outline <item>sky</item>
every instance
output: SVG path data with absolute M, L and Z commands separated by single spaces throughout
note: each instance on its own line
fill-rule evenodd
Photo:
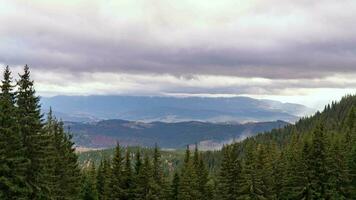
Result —
M 313 108 L 321 108 L 330 101 L 340 99 L 344 94 L 356 94 L 356 0 L 337 1 L 333 0 L 221 0 L 217 1 L 197 0 L 134 0 L 9 0 L 0 0 L 0 66 L 9 65 L 16 75 L 26 63 L 30 66 L 37 91 L 41 96 L 110 94 L 129 95 L 207 96 L 212 97 L 248 96 L 303 104 Z

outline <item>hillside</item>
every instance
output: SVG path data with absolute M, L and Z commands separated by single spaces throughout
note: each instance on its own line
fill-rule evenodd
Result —
M 183 151 L 162 151 L 162 168 L 171 185 L 175 185 L 177 179 L 190 180 L 189 185 L 184 191 L 195 192 L 194 186 L 198 183 L 209 188 L 202 193 L 207 193 L 215 199 L 254 199 L 352 199 L 356 196 L 356 96 L 346 96 L 339 102 L 327 106 L 323 112 L 301 119 L 298 123 L 266 133 L 250 137 L 240 142 L 224 146 L 221 151 L 199 153 L 195 150 L 192 157 L 188 148 L 183 156 Z M 124 151 L 116 149 L 105 150 L 83 153 L 79 155 L 82 165 L 90 161 L 99 162 L 100 157 L 114 161 Z M 152 149 L 137 149 L 125 152 L 131 152 L 130 159 L 125 158 L 125 162 L 136 157 L 134 164 L 141 163 L 137 156 L 139 152 L 144 153 L 146 158 L 155 156 Z M 101 161 L 99 168 L 105 167 L 105 162 Z M 178 188 L 178 192 L 183 190 Z M 187 183 L 182 181 L 178 183 Z
M 294 122 L 301 116 L 313 112 L 313 110 L 304 106 L 298 104 L 282 103 L 277 101 L 265 100 L 261 100 L 245 97 L 217 98 L 189 97 L 179 98 L 175 97 L 143 96 L 57 96 L 48 98 L 41 98 L 42 108 L 48 110 L 51 106 L 54 110 L 56 115 L 67 121 L 94 121 L 110 119 L 122 119 L 132 121 L 143 121 L 147 122 L 158 121 L 168 122 L 197 121 L 223 122 L 230 121 L 238 122 L 263 121 L 271 121 L 282 120 L 290 122 Z
M 356 95 L 349 95 L 344 97 L 338 102 L 334 102 L 329 105 L 326 105 L 324 110 L 322 112 L 318 112 L 311 116 L 302 118 L 294 125 L 289 125 L 282 129 L 276 129 L 266 133 L 256 135 L 255 137 L 251 138 L 261 142 L 272 141 L 279 143 L 281 145 L 285 145 L 290 141 L 292 133 L 297 133 L 301 135 L 306 135 L 310 134 L 315 128 L 318 124 L 322 124 L 326 130 L 330 133 L 337 133 L 344 132 L 345 127 L 350 113 L 352 109 L 356 107 Z
M 152 146 L 156 143 L 163 148 L 183 148 L 188 144 L 192 144 L 199 142 L 201 148 L 214 149 L 220 147 L 224 143 L 231 143 L 233 139 L 238 140 L 262 132 L 269 131 L 275 128 L 285 127 L 288 123 L 282 121 L 250 123 L 241 124 L 237 123 L 219 123 L 197 122 L 196 121 L 171 123 L 159 122 L 146 123 L 140 122 L 135 122 L 123 120 L 103 120 L 103 121 L 87 123 L 77 122 L 66 122 L 65 126 L 70 127 L 70 130 L 73 134 L 75 143 L 79 146 L 90 147 L 99 147 L 104 148 L 116 146 L 116 141 L 120 141 L 120 144 L 132 146 Z

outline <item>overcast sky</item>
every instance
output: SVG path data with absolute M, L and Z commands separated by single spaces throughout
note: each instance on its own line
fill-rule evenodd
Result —
M 336 100 L 348 93 L 356 93 L 356 0 L 336 0 L 221 0 L 217 1 L 197 0 L 141 0 L 92 0 L 50 0 L 0 0 L 0 66 L 10 65 L 16 73 L 25 63 L 30 66 L 40 95 L 49 96 L 61 94 L 79 95 L 100 94 L 155 95 L 190 96 L 232 96 L 241 95 L 301 103 L 317 109 L 330 100 Z

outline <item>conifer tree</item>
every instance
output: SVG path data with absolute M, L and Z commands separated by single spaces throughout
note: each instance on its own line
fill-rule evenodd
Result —
M 71 140 L 71 135 L 65 132 L 63 122 L 59 121 L 54 117 L 52 113 L 52 109 L 50 109 L 44 128 L 45 135 L 50 141 L 47 148 L 47 153 L 44 155 L 47 156 L 46 172 L 49 174 L 47 182 L 50 193 L 53 199 L 61 199 L 65 200 L 78 199 L 78 195 L 80 191 L 80 171 L 77 160 L 77 156 L 75 150 L 73 146 L 74 144 Z
M 96 186 L 96 171 L 95 166 L 93 162 L 90 162 L 89 165 L 88 169 L 85 171 L 82 182 L 81 196 L 81 200 L 98 200 L 98 194 Z
M 111 192 L 110 187 L 111 169 L 111 165 L 109 160 L 105 159 L 104 159 L 102 160 L 101 161 L 98 169 L 97 178 L 97 187 L 99 200 L 109 200 Z
M 28 186 L 25 181 L 25 175 L 28 164 L 28 161 L 23 154 L 25 153 L 19 129 L 18 122 L 16 117 L 15 96 L 13 89 L 11 73 L 7 65 L 4 72 L 1 88 L 0 101 L 0 199 L 26 199 L 28 191 Z
M 171 197 L 168 199 L 173 200 L 178 200 L 179 191 L 180 177 L 178 173 L 179 172 L 175 172 L 174 174 L 170 188 L 171 188 L 169 197 Z
M 42 116 L 40 110 L 39 97 L 35 96 L 34 82 L 30 78 L 30 73 L 28 65 L 24 66 L 24 73 L 20 75 L 20 79 L 17 83 L 18 87 L 16 102 L 18 107 L 17 112 L 18 122 L 25 150 L 25 158 L 29 160 L 29 164 L 27 168 L 25 180 L 31 189 L 31 193 L 28 195 L 28 199 L 45 199 L 50 197 L 47 181 L 50 175 L 46 170 L 47 157 L 46 156 L 48 144 L 48 138 L 44 136 L 43 129 Z
M 59 131 L 64 134 L 63 135 L 63 154 L 64 156 L 61 161 L 65 163 L 65 167 L 64 174 L 60 177 L 63 177 L 59 179 L 61 180 L 60 184 L 62 188 L 64 188 L 63 192 L 66 196 L 65 200 L 66 199 L 70 200 L 74 200 L 78 199 L 78 195 L 80 192 L 80 169 L 78 163 L 78 157 L 75 151 L 74 144 L 72 141 L 72 135 L 69 133 L 64 133 L 63 124 L 63 122 L 59 122 Z
M 288 146 L 282 153 L 280 161 L 280 167 L 279 176 L 276 177 L 281 178 L 280 193 L 280 199 L 300 199 L 306 187 L 308 182 L 307 177 L 304 172 L 306 171 L 304 158 L 303 160 L 302 156 L 302 152 L 303 144 L 299 137 L 297 132 L 294 129 L 291 138 L 291 140 Z
M 153 157 L 153 176 L 155 183 L 156 184 L 160 187 L 164 186 L 163 185 L 163 173 L 161 157 L 160 151 L 156 143 L 155 145 Z
M 159 199 L 163 199 L 165 195 L 164 193 L 167 191 L 167 187 L 165 183 L 163 171 L 161 158 L 161 154 L 159 148 L 157 144 L 155 144 L 153 156 L 153 164 L 152 168 L 153 180 L 153 189 L 154 195 L 158 197 Z
M 347 162 L 349 178 L 350 183 L 351 187 L 349 191 L 350 192 L 350 196 L 356 196 L 356 107 L 354 104 L 350 110 L 347 119 L 347 128 L 345 138 L 346 149 L 345 150 Z
M 146 181 L 150 181 L 149 180 L 145 180 L 146 176 L 145 175 L 146 172 L 144 170 L 144 164 L 142 160 L 141 153 L 140 149 L 138 149 L 135 154 L 135 161 L 134 168 L 135 170 L 133 188 L 134 192 L 133 192 L 135 200 L 141 200 L 145 198 L 146 196 Z
M 316 128 L 313 133 L 313 137 L 308 161 L 309 172 L 311 176 L 312 193 L 313 199 L 328 199 L 329 177 L 330 177 L 328 165 L 327 145 L 328 145 L 325 137 L 324 128 L 320 123 Z
M 112 165 L 113 165 L 112 171 L 111 190 L 111 199 L 114 200 L 119 200 L 122 194 L 122 168 L 123 168 L 122 164 L 123 159 L 122 158 L 121 148 L 119 144 L 120 143 L 118 143 L 115 149 L 115 154 L 114 156 Z
M 261 146 L 259 147 L 255 146 L 255 142 L 254 141 L 250 141 L 246 144 L 245 149 L 245 151 L 244 162 L 241 174 L 241 178 L 239 182 L 239 195 L 237 198 L 242 200 L 263 199 L 267 199 L 264 195 L 263 187 L 263 183 L 261 179 L 260 172 L 257 171 L 261 169 L 261 163 L 258 157 L 256 156 L 258 156 L 257 152 L 258 152 L 257 148 L 261 148 Z
M 143 166 L 139 176 L 138 175 L 139 180 L 140 178 L 139 183 L 143 189 L 143 194 L 141 199 L 144 200 L 159 200 L 160 198 L 158 191 L 159 189 L 154 180 L 153 174 L 152 167 L 149 156 L 145 154 L 144 159 Z
M 219 184 L 217 190 L 218 188 L 218 197 L 222 199 L 229 199 L 234 200 L 232 199 L 237 199 L 239 195 L 239 181 L 241 181 L 241 166 L 242 168 L 240 161 L 238 160 L 238 156 L 236 151 L 234 151 L 234 146 L 224 146 L 222 150 L 222 157 L 223 155 L 221 166 L 219 173 L 218 181 Z
M 352 187 L 350 187 L 350 182 L 351 180 L 349 174 L 349 170 L 347 164 L 347 155 L 344 148 L 343 147 L 345 143 L 345 141 L 338 138 L 334 138 L 329 153 L 331 162 L 329 162 L 328 166 L 330 175 L 329 184 L 329 192 L 328 196 L 332 199 L 346 199 L 351 198 L 350 192 L 351 194 Z
M 198 166 L 197 164 L 196 169 L 198 184 L 198 189 L 200 197 L 201 200 L 206 200 L 211 198 L 208 184 L 209 178 L 209 173 L 203 159 L 203 155 L 204 154 L 200 153 L 198 159 Z
M 190 153 L 189 146 L 187 146 L 183 167 L 182 166 L 180 181 L 179 186 L 178 199 L 181 200 L 193 200 L 198 199 L 199 194 L 198 189 L 198 185 L 197 176 L 194 168 L 192 159 Z
M 133 191 L 133 183 L 134 179 L 132 170 L 131 161 L 131 157 L 129 149 L 127 148 L 126 150 L 124 167 L 122 177 L 122 190 L 123 190 L 121 198 L 123 200 L 128 200 L 133 199 L 134 196 Z

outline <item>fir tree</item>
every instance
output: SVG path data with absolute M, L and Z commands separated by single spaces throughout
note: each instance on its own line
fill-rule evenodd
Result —
M 49 190 L 47 182 L 50 175 L 46 170 L 47 159 L 46 155 L 48 144 L 48 138 L 44 136 L 43 129 L 42 116 L 40 110 L 39 97 L 35 96 L 34 84 L 30 77 L 30 72 L 27 64 L 24 68 L 24 73 L 20 75 L 20 79 L 17 84 L 18 85 L 17 100 L 16 102 L 18 107 L 17 112 L 19 128 L 22 136 L 23 144 L 25 148 L 25 158 L 29 160 L 29 164 L 27 168 L 25 180 L 31 188 L 31 192 L 28 197 L 29 200 L 36 199 L 50 198 Z
M 102 160 L 101 161 L 98 169 L 97 178 L 97 187 L 99 200 L 109 200 L 110 198 L 111 191 L 110 188 L 111 168 L 110 162 L 106 159 Z
M 114 200 L 119 200 L 122 195 L 122 161 L 123 161 L 121 152 L 121 148 L 119 144 L 118 143 L 115 149 L 115 156 L 114 156 L 112 165 L 113 165 L 112 173 L 111 188 L 111 199 Z
M 180 177 L 178 173 L 179 172 L 175 172 L 174 174 L 170 188 L 171 188 L 170 197 L 169 199 L 172 200 L 178 200 L 179 191 Z
M 82 184 L 83 182 L 81 193 L 81 200 L 98 200 L 98 194 L 96 186 L 96 172 L 94 163 L 90 162 L 89 164 L 89 168 L 88 169 L 84 174 Z
M 314 199 L 327 199 L 328 197 L 329 180 L 330 174 L 328 167 L 327 143 L 324 131 L 324 128 L 320 123 L 316 128 L 313 133 L 313 137 L 311 147 L 309 154 L 308 165 L 308 169 L 311 176 L 312 195 Z
M 267 199 L 264 195 L 264 193 L 263 182 L 262 182 L 259 170 L 261 169 L 261 163 L 257 153 L 259 151 L 256 148 L 254 141 L 249 141 L 245 147 L 245 151 L 244 162 L 241 174 L 241 178 L 239 182 L 239 194 L 240 194 L 237 198 L 242 200 L 263 199 Z M 257 147 L 260 148 L 262 147 Z
M 25 199 L 28 192 L 28 187 L 25 181 L 25 175 L 28 164 L 28 160 L 24 156 L 25 151 L 22 142 L 21 136 L 19 130 L 18 122 L 16 117 L 15 96 L 13 89 L 11 73 L 8 66 L 7 66 L 4 72 L 1 88 L 0 101 L 0 199 Z
M 189 146 L 187 146 L 186 154 L 185 155 L 183 167 L 182 166 L 180 181 L 179 186 L 178 199 L 181 200 L 193 200 L 198 199 L 199 194 L 197 177 L 190 154 Z
M 124 168 L 122 174 L 122 192 L 121 199 L 124 200 L 129 200 L 133 198 L 134 197 L 133 190 L 133 181 L 134 181 L 131 163 L 131 157 L 129 149 L 127 148 L 126 150 Z
M 218 188 L 217 194 L 219 199 L 226 200 L 232 200 L 237 199 L 239 195 L 238 188 L 238 181 L 240 181 L 241 171 L 241 167 L 240 163 L 237 159 L 237 158 L 234 154 L 232 146 L 224 146 L 222 150 L 222 156 L 223 156 L 220 170 L 218 180 Z
M 157 144 L 155 144 L 153 156 L 153 164 L 152 168 L 153 180 L 153 189 L 154 195 L 158 197 L 159 199 L 163 199 L 165 195 L 164 192 L 167 191 L 167 187 L 166 187 L 163 175 L 163 170 L 162 165 L 161 156 L 159 148 Z
M 134 192 L 133 192 L 135 200 L 140 200 L 145 198 L 145 185 L 147 180 L 145 180 L 145 178 L 143 168 L 143 163 L 140 149 L 138 149 L 135 154 L 134 175 L 134 179 L 133 188 Z

